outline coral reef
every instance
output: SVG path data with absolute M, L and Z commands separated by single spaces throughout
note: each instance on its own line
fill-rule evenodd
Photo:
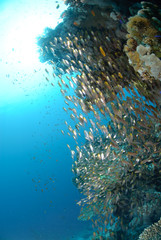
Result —
M 159 221 L 153 224 L 144 230 L 143 233 L 141 233 L 138 240 L 157 240 L 161 239 L 161 218 Z
M 157 82 L 157 80 L 161 81 L 161 59 L 160 61 L 161 53 L 161 12 L 157 6 L 151 3 L 147 2 L 141 2 L 142 9 L 138 11 L 136 15 L 132 17 L 130 17 L 127 23 L 127 32 L 128 30 L 127 39 L 127 43 L 124 49 L 129 59 L 130 63 L 134 68 L 141 76 L 144 81 L 144 75 L 149 76 L 149 78 L 153 77 Z
M 75 184 L 82 194 L 86 196 L 78 204 L 82 206 L 80 219 L 87 220 L 101 217 L 94 226 L 98 232 L 97 236 L 100 236 L 111 239 L 137 239 L 139 234 L 143 231 L 143 229 L 159 219 L 161 212 L 161 187 L 159 183 L 161 176 L 161 168 L 160 147 L 161 135 L 160 137 L 161 126 L 157 124 L 158 120 L 151 119 L 150 106 L 145 105 L 138 101 L 136 95 L 134 99 L 128 98 L 128 102 L 119 102 L 124 109 L 124 113 L 119 116 L 119 127 L 116 123 L 116 118 L 109 122 L 107 127 L 104 125 L 98 127 L 102 130 L 102 136 L 95 137 L 93 141 L 89 141 L 82 147 L 81 156 L 78 153 L 77 160 L 73 166 L 73 172 L 76 174 L 74 180 Z M 114 99 L 114 104 L 109 105 L 109 109 L 113 114 L 119 111 L 117 104 Z M 139 120 L 144 116 L 140 113 L 144 110 L 145 117 L 143 122 Z M 141 114 L 139 117 L 137 113 Z
M 157 100 L 160 96 L 161 85 L 159 68 L 160 60 L 160 51 L 157 47 L 160 43 L 160 38 L 154 36 L 160 35 L 159 20 L 156 28 L 155 21 L 152 15 L 147 18 L 147 5 L 142 1 L 142 12 L 130 18 L 127 24 L 128 38 L 124 53 L 124 49 L 126 31 L 123 17 L 118 11 L 118 4 L 112 4 L 108 1 L 97 1 L 65 0 L 69 7 L 62 15 L 64 21 L 53 30 L 47 29 L 45 36 L 39 38 L 38 43 L 41 48 L 40 52 L 42 61 L 47 61 L 52 65 L 54 73 L 58 75 L 58 83 L 65 98 L 65 103 L 68 109 L 63 109 L 71 113 L 71 118 L 74 122 L 74 127 L 65 122 L 67 126 L 67 134 L 73 137 L 77 144 L 75 152 L 68 146 L 71 152 L 72 158 L 77 157 L 73 164 L 72 170 L 74 174 L 73 182 L 84 196 L 78 203 L 81 207 L 80 220 L 92 220 L 94 232 L 92 239 L 107 239 L 114 240 L 137 239 L 144 229 L 158 220 L 161 215 L 161 188 L 160 184 L 161 172 L 161 153 L 160 149 L 161 137 L 161 122 L 160 107 Z M 87 140 L 83 146 L 79 146 L 78 136 Z M 76 95 L 71 96 L 69 84 L 73 88 Z M 89 130 L 82 130 L 86 123 Z M 148 3 L 153 10 L 153 15 L 157 10 Z M 92 119 L 85 116 L 89 111 Z M 156 17 L 160 14 L 158 10 Z
M 149 19 L 137 15 L 138 22 L 135 16 L 127 23 L 129 32 L 127 44 L 125 48 L 127 55 L 123 52 L 124 44 L 126 36 L 126 29 L 124 16 L 119 13 L 113 5 L 108 4 L 101 7 L 95 4 L 87 4 L 80 1 L 68 1 L 69 7 L 62 15 L 64 21 L 54 29 L 47 29 L 45 36 L 38 38 L 38 44 L 40 47 L 40 57 L 41 61 L 47 61 L 52 64 L 54 63 L 55 73 L 59 75 L 76 73 L 80 73 L 80 77 L 77 81 L 77 87 L 76 92 L 79 98 L 83 99 L 87 109 L 90 109 L 89 104 L 96 104 L 95 92 L 84 91 L 85 85 L 90 85 L 96 90 L 104 91 L 104 95 L 106 102 L 114 99 L 114 93 L 111 94 L 111 89 L 109 85 L 109 81 L 113 81 L 112 89 L 116 95 L 120 91 L 120 87 L 125 87 L 132 83 L 136 87 L 140 94 L 145 96 L 149 100 L 154 101 L 154 95 L 157 102 L 160 97 L 161 81 L 159 81 L 160 77 L 160 69 L 159 48 L 160 38 L 153 36 L 160 30 L 155 30 Z M 144 56 L 140 56 L 138 50 L 140 46 L 147 47 L 143 45 L 143 41 L 147 42 L 147 36 L 153 37 L 153 41 L 150 46 L 150 53 L 146 52 Z M 129 57 L 130 64 L 127 62 Z M 142 31 L 139 30 L 142 25 Z M 137 73 L 133 70 L 133 66 Z M 152 26 L 149 28 L 149 23 Z M 131 25 L 135 26 L 132 29 Z M 141 36 L 140 32 L 144 33 Z M 154 62 L 150 63 L 152 59 Z M 144 60 L 146 58 L 146 64 Z
M 145 47 L 145 46 L 141 45 L 143 44 L 137 46 L 136 50 L 139 55 L 140 61 L 142 62 L 142 66 L 144 63 L 144 69 L 146 68 L 148 72 L 148 68 L 150 72 L 150 75 L 156 79 L 157 79 L 161 80 L 161 60 L 153 53 L 151 53 L 152 51 L 150 46 Z M 141 68 L 137 71 L 142 75 L 145 70 L 141 70 Z
M 98 97 L 96 97 L 99 93 L 95 92 L 97 89 L 104 92 L 105 101 L 107 102 L 116 97 L 112 90 L 116 93 L 119 92 L 122 87 L 127 86 L 131 82 L 136 82 L 139 78 L 139 77 L 128 63 L 127 57 L 123 51 L 123 43 L 121 40 L 122 35 L 117 33 L 117 37 L 115 31 L 118 27 L 118 20 L 114 20 L 110 17 L 111 9 L 106 9 L 106 15 L 105 17 L 101 15 L 99 9 L 97 8 L 98 13 L 97 16 L 97 20 L 96 22 L 94 16 L 90 13 L 91 9 L 86 13 L 82 12 L 78 15 L 77 8 L 72 16 L 76 15 L 77 19 L 72 19 L 69 17 L 73 14 L 68 10 L 63 23 L 54 30 L 49 31 L 45 38 L 40 38 L 38 43 L 41 47 L 41 57 L 42 61 L 49 61 L 49 63 L 55 63 L 55 70 L 57 75 L 70 74 L 74 72 L 80 74 L 77 80 L 77 86 L 76 93 L 78 97 L 83 99 L 86 105 L 87 109 L 90 109 L 89 105 L 92 103 L 97 105 Z M 79 26 L 72 25 L 74 21 L 76 23 L 82 13 L 86 16 L 79 22 Z M 87 86 L 93 87 L 95 91 L 84 91 L 84 88 L 89 87 Z M 113 85 L 111 89 L 108 81 L 113 81 Z M 90 19 L 91 17 L 96 25 L 94 25 Z M 68 32 L 68 28 L 73 31 L 72 33 Z M 108 23 L 108 27 L 106 27 L 106 20 Z M 85 10 L 89 10 L 87 6 Z

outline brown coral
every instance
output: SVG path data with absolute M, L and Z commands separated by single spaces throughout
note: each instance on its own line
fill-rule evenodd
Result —
M 129 38 L 127 41 L 127 46 L 129 47 L 130 51 L 135 51 L 137 46 L 137 41 L 133 38 Z
M 154 53 L 158 52 L 159 51 L 157 50 L 161 48 L 161 45 L 160 40 L 155 36 L 159 36 L 160 34 L 157 29 L 153 26 L 147 18 L 136 15 L 136 16 L 130 18 L 128 23 L 127 24 L 127 29 L 129 34 L 126 36 L 129 41 L 130 38 L 130 45 L 131 43 L 131 38 L 135 40 L 136 42 L 134 43 L 138 45 L 141 43 L 147 45 L 149 45 Z M 127 44 L 130 47 L 128 44 L 128 41 Z
M 142 66 L 142 62 L 139 57 L 139 55 L 137 51 L 129 51 L 127 54 L 132 63 L 133 66 L 136 71 L 138 71 Z
M 130 36 L 134 38 L 137 41 L 141 41 L 143 37 L 143 35 L 147 29 L 148 29 L 150 24 L 149 20 L 143 17 L 141 17 L 137 15 L 135 16 L 130 18 L 127 24 L 127 31 L 129 32 Z
M 139 237 L 139 240 L 157 240 L 161 239 L 161 217 L 160 220 L 157 222 L 153 224 L 149 227 L 144 230 Z
M 156 23 L 155 25 L 153 19 L 157 8 L 150 3 L 143 4 L 145 2 L 141 2 L 142 7 L 143 9 L 138 11 L 136 15 L 130 18 L 127 24 L 127 28 L 128 34 L 126 35 L 127 39 L 127 43 L 124 48 L 124 52 L 125 51 L 129 59 L 130 64 L 133 66 L 136 71 L 140 74 L 142 79 L 144 79 L 144 73 L 148 74 L 149 78 L 147 84 L 151 84 L 151 77 L 157 81 L 161 81 L 161 73 L 160 69 L 161 63 L 160 56 L 161 58 L 161 41 L 160 36 L 161 34 L 160 29 Z M 148 5 L 148 13 L 147 9 L 146 5 Z M 152 87 L 149 88 L 152 89 Z

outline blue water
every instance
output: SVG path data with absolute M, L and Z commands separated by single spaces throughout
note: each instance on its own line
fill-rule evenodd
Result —
M 15 24 L 14 19 L 14 13 L 16 16 L 16 11 L 13 6 L 19 6 L 22 11 L 17 11 L 17 15 L 20 20 L 19 25 L 23 21 L 27 21 L 27 15 L 31 12 L 39 21 L 42 12 L 50 17 L 52 10 L 49 5 L 53 4 L 52 1 L 23 1 L 0 1 L 1 27 L 5 30 L 0 41 L 1 54 L 0 69 L 0 240 L 54 240 L 87 239 L 90 234 L 91 228 L 91 224 L 87 222 L 81 222 L 77 220 L 80 210 L 76 203 L 80 198 L 78 191 L 72 182 L 73 173 L 71 172 L 72 160 L 70 152 L 66 145 L 75 146 L 75 141 L 67 135 L 62 135 L 61 130 L 65 128 L 64 120 L 70 123 L 72 121 L 62 108 L 64 105 L 64 100 L 57 85 L 53 88 L 50 84 L 47 84 L 44 76 L 44 72 L 39 65 L 38 60 L 35 65 L 31 62 L 32 56 L 29 57 L 29 61 L 27 62 L 26 54 L 22 55 L 16 55 L 19 47 L 14 45 L 17 41 L 7 41 L 10 31 Z M 29 11 L 26 13 L 26 5 Z M 60 7 L 61 12 L 64 6 Z M 14 52 L 10 51 L 14 47 Z M 32 70 L 36 68 L 36 73 Z M 54 4 L 53 11 L 56 9 Z M 31 36 L 32 39 L 37 36 Z
M 71 169 L 72 161 L 71 156 L 66 144 L 74 145 L 74 140 L 66 135 L 62 135 L 60 130 L 64 128 L 64 119 L 71 121 L 66 113 L 62 110 L 63 98 L 55 99 L 50 91 L 48 96 L 41 96 L 32 104 L 28 104 L 28 101 L 13 105 L 12 108 L 1 111 L 0 124 L 0 185 L 1 195 L 0 204 L 1 208 L 0 221 L 0 239 L 7 239 L 11 240 L 18 239 L 51 239 L 55 240 L 64 239 L 71 239 L 79 235 L 84 234 L 83 231 L 88 232 L 89 228 L 88 223 L 79 222 L 77 218 L 79 214 L 79 208 L 76 204 L 80 197 L 78 191 L 72 183 L 72 174 Z

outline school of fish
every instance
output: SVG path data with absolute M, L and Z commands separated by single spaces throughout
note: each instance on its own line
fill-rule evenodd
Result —
M 63 109 L 70 115 L 71 123 L 65 121 L 66 131 L 62 130 L 62 135 L 67 134 L 75 140 L 77 148 L 73 149 L 67 144 L 73 159 L 72 171 L 74 175 L 73 182 L 82 194 L 83 198 L 78 203 L 81 207 L 81 213 L 78 219 L 85 220 L 91 220 L 93 228 L 93 235 L 90 239 L 98 239 L 103 240 L 108 239 L 113 240 L 138 239 L 139 234 L 144 230 L 145 225 L 149 224 L 155 209 L 156 213 L 152 220 L 157 222 L 161 215 L 161 187 L 160 183 L 161 177 L 161 107 L 155 97 L 152 86 L 149 86 L 150 82 L 147 83 L 150 90 L 148 96 L 144 97 L 145 86 L 140 77 L 129 64 L 126 56 L 123 50 L 123 43 L 119 40 L 114 31 L 105 29 L 101 30 L 97 29 L 87 30 L 78 29 L 75 33 L 69 32 L 64 36 L 50 36 L 50 41 L 46 42 L 41 49 L 42 56 L 48 55 L 50 59 L 49 61 L 53 68 L 53 79 L 57 75 L 59 79 L 58 83 L 61 92 L 64 98 L 64 105 Z M 69 95 L 70 88 L 74 90 L 75 95 Z M 80 145 L 78 139 L 84 139 L 84 144 Z M 95 11 L 91 13 L 95 17 Z M 152 204 L 155 206 L 151 209 Z M 46 80 L 49 81 L 48 76 Z

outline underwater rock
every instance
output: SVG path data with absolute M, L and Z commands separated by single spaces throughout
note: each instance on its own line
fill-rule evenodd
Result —
M 161 239 L 161 218 L 159 221 L 153 224 L 144 230 L 140 235 L 138 240 L 157 240 Z

